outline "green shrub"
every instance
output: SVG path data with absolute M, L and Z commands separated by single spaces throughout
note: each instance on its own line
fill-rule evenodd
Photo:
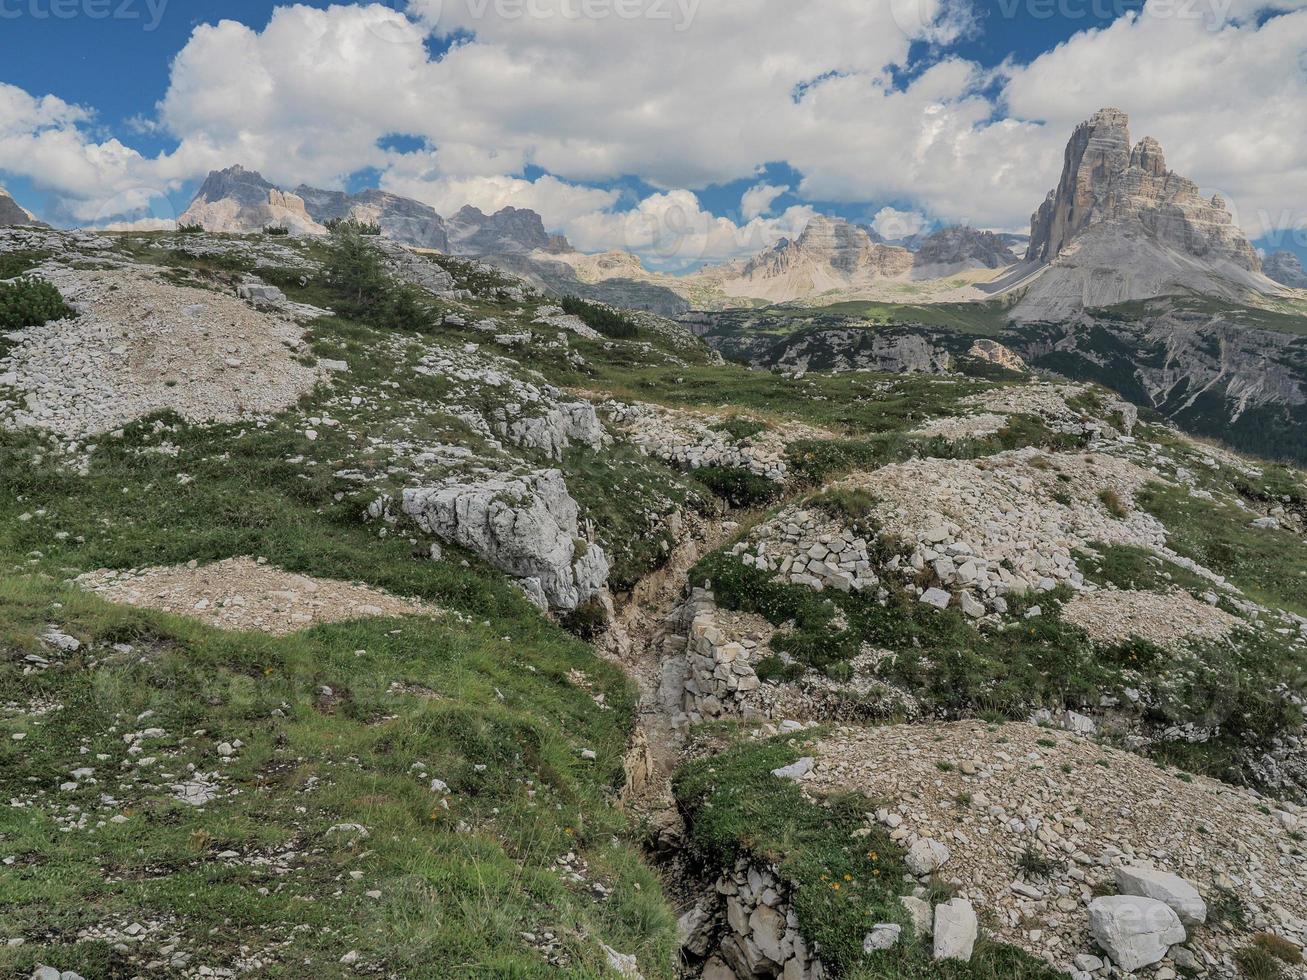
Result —
M 576 316 L 593 329 L 606 336 L 619 339 L 632 338 L 638 336 L 638 327 L 632 319 L 623 313 L 610 307 L 590 302 L 571 295 L 564 295 L 561 300 L 560 305 L 566 313 Z
M 66 305 L 57 289 L 44 280 L 29 275 L 7 282 L 0 282 L 0 329 L 13 330 L 40 325 L 49 321 L 74 316 L 73 311 Z
M 877 528 L 872 518 L 872 512 L 878 501 L 874 495 L 865 489 L 846 487 L 839 487 L 824 490 L 811 499 L 810 506 L 826 513 L 835 519 L 843 522 L 860 534 L 867 535 L 875 532 Z
M 195 223 L 193 224 L 179 224 L 178 228 L 178 232 L 182 234 L 199 234 L 204 233 L 205 229 L 202 224 Z
M 362 222 L 352 219 L 344 219 L 336 218 L 326 221 L 325 226 L 330 233 L 345 232 L 350 232 L 369 237 L 378 237 L 382 234 L 380 224 Z
M 267 236 L 280 237 L 288 236 L 290 233 L 289 228 L 282 226 L 265 226 L 262 233 Z
M 738 417 L 730 417 L 710 426 L 711 430 L 723 433 L 738 441 L 755 437 L 766 430 L 766 426 L 761 422 L 755 420 Z
M 354 223 L 339 223 L 332 235 L 323 267 L 324 283 L 331 295 L 333 307 L 338 314 L 380 327 L 396 329 L 430 329 L 434 319 L 432 311 L 421 302 L 412 288 L 397 282 L 386 272 L 381 254 Z
M 751 508 L 765 505 L 779 498 L 782 488 L 775 482 L 743 468 L 708 467 L 695 471 L 695 477 L 716 495 L 727 501 L 731 506 L 739 508 Z
M 0 254 L 0 280 L 11 279 L 28 272 L 42 263 L 51 253 L 47 251 L 35 250 L 17 250 Z

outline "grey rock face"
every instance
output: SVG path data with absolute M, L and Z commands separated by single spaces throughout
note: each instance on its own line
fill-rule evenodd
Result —
M 1304 270 L 1300 259 L 1295 253 L 1288 251 L 1277 251 L 1265 259 L 1263 263 L 1263 271 L 1268 277 L 1277 282 L 1296 289 L 1307 289 L 1307 274 Z
M 1017 258 L 1004 238 L 992 232 L 982 231 L 966 226 L 952 226 L 936 232 L 922 240 L 916 252 L 915 263 L 916 267 L 948 266 L 982 267 L 996 269 L 1012 264 Z
M 1161 242 L 1190 256 L 1218 256 L 1252 272 L 1260 267 L 1255 251 L 1235 224 L 1222 198 L 1202 199 L 1194 182 L 1167 170 L 1161 146 L 1153 138 L 1145 138 L 1131 150 L 1128 115 L 1117 109 L 1103 109 L 1077 128 L 1067 146 L 1061 182 L 1032 217 L 1031 243 L 1026 258 L 1045 263 L 1059 256 L 1078 235 L 1094 224 L 1109 222 L 1146 233 Z
M 1164 903 L 1150 898 L 1125 895 L 1098 897 L 1089 905 L 1089 931 L 1117 965 L 1126 971 L 1134 971 L 1159 961 L 1165 957 L 1170 946 L 1186 941 L 1186 932 L 1176 913 Z
M 490 216 L 469 204 L 447 221 L 450 248 L 455 254 L 478 255 L 529 252 L 538 250 L 556 252 L 571 251 L 571 246 L 562 238 L 550 236 L 545 230 L 541 217 L 535 211 L 506 207 Z
M 420 202 L 377 189 L 369 189 L 352 195 L 337 191 L 322 190 L 302 185 L 295 189 L 295 194 L 303 199 L 307 212 L 318 222 L 325 225 L 329 220 L 351 220 L 379 225 L 384 238 L 412 246 L 448 251 L 449 243 L 444 220 L 433 208 Z
M 969 901 L 960 897 L 935 906 L 933 934 L 933 958 L 937 960 L 950 959 L 969 961 L 978 935 L 978 924 L 976 915 Z
M 841 279 L 851 279 L 861 276 L 879 277 L 896 275 L 907 271 L 913 266 L 913 256 L 905 249 L 885 245 L 873 240 L 867 230 L 844 220 L 815 214 L 796 240 L 783 239 L 751 260 L 743 269 L 744 278 L 774 278 L 787 275 L 804 266 L 811 266 Z
M 524 476 L 487 479 L 477 482 L 404 490 L 401 507 L 423 530 L 473 551 L 498 568 L 521 580 L 529 592 L 543 597 L 552 608 L 570 612 L 590 598 L 605 596 L 609 564 L 600 546 L 580 540 L 578 528 L 578 505 L 568 492 L 560 470 L 542 470 Z
M 210 172 L 186 211 L 178 219 L 180 225 L 202 225 L 207 231 L 235 233 L 257 232 L 268 226 L 284 226 L 294 234 L 323 234 L 326 230 L 308 214 L 302 198 L 279 189 L 255 171 L 248 171 L 239 165 L 224 170 Z
M 4 187 L 0 185 L 0 226 L 21 225 L 31 225 L 38 224 L 33 214 L 22 207 L 11 197 Z

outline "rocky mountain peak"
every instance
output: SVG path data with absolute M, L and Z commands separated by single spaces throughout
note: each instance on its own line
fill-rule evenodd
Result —
M 475 206 L 465 205 L 448 221 L 450 247 L 459 253 L 484 255 L 538 251 L 558 253 L 573 251 L 570 244 L 563 236 L 552 236 L 546 232 L 541 216 L 532 210 L 507 206 L 488 216 Z
M 294 234 L 326 234 L 328 221 L 349 220 L 380 226 L 382 237 L 409 245 L 460 254 L 488 255 L 540 251 L 562 254 L 573 250 L 564 236 L 547 234 L 541 216 L 532 210 L 507 207 L 489 216 L 472 205 L 465 206 L 448 222 L 430 205 L 380 189 L 368 189 L 353 194 L 301 185 L 292 192 L 279 189 L 258 172 L 236 165 L 209 174 L 179 222 L 202 225 L 207 231 L 235 233 L 257 232 L 270 225 L 285 226 Z
M 0 184 L 0 226 L 22 225 L 37 224 L 37 220 L 34 215 L 17 203 L 4 187 Z
M 1144 171 L 1154 176 L 1161 177 L 1167 173 L 1164 154 L 1160 144 L 1154 137 L 1146 137 L 1132 150 L 1130 166 Z
M 1082 234 L 1101 223 L 1121 235 L 1143 234 L 1163 247 L 1196 258 L 1227 261 L 1244 270 L 1256 273 L 1260 267 L 1256 254 L 1243 232 L 1235 225 L 1223 199 L 1218 194 L 1205 201 L 1194 182 L 1167 169 L 1161 144 L 1150 136 L 1131 147 L 1128 116 L 1122 110 L 1107 107 L 1076 128 L 1066 148 L 1063 172 L 1059 183 L 1033 216 L 1028 260 L 1047 263 L 1059 257 Z
M 839 218 L 818 214 L 812 217 L 796 239 L 782 239 L 750 260 L 744 268 L 744 276 L 769 278 L 782 275 L 801 266 L 810 266 L 838 277 L 851 278 L 859 275 L 888 276 L 904 272 L 912 267 L 912 255 L 906 249 L 885 245 L 875 241 L 864 228 Z

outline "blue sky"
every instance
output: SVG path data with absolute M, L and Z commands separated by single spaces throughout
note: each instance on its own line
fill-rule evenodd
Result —
M 775 237 L 806 208 L 866 221 L 889 211 L 929 225 L 957 221 L 1017 230 L 1051 184 L 1070 127 L 1102 104 L 1119 104 L 1144 120 L 1199 183 L 1265 217 L 1263 245 L 1303 249 L 1285 227 L 1300 222 L 1297 200 L 1276 201 L 1265 175 L 1244 175 L 1236 153 L 1210 154 L 1193 126 L 1194 106 L 1170 105 L 1108 70 L 1102 88 L 1060 98 L 1047 79 L 1121 57 L 1127 66 L 1133 44 L 1167 57 L 1144 33 L 1195 31 L 1192 25 L 1148 17 L 1142 0 L 887 0 L 921 15 L 925 28 L 900 47 L 885 38 L 884 24 L 849 18 L 849 52 L 831 54 L 831 71 L 821 71 L 823 35 L 802 15 L 846 0 L 704 0 L 696 23 L 681 36 L 642 25 L 652 59 L 704 44 L 731 25 L 721 10 L 737 7 L 742 19 L 762 4 L 796 17 L 790 30 L 754 26 L 757 47 L 747 57 L 801 60 L 793 153 L 783 131 L 753 139 L 776 113 L 748 100 L 767 77 L 742 81 L 731 111 L 757 114 L 758 125 L 733 132 L 709 121 L 696 138 L 697 107 L 714 95 L 713 79 L 646 76 L 633 97 L 664 100 L 688 117 L 683 147 L 668 147 L 663 119 L 603 146 L 606 134 L 630 125 L 630 105 L 591 106 L 596 128 L 562 113 L 548 125 L 570 137 L 541 141 L 539 128 L 505 110 L 468 108 L 456 125 L 409 111 L 419 135 L 360 131 L 357 146 L 303 179 L 355 189 L 380 183 L 450 208 L 461 192 L 474 202 L 540 204 L 548 222 L 596 245 L 608 244 L 615 226 L 588 212 L 597 202 L 586 190 L 611 192 L 600 210 L 621 214 L 684 186 L 698 197 L 697 223 L 729 218 L 743 251 L 758 235 Z M 92 210 L 86 202 L 143 182 L 166 192 L 132 215 L 172 216 L 184 209 L 207 167 L 236 163 L 275 171 L 278 183 L 294 183 L 296 161 L 278 156 L 276 131 L 239 133 L 244 106 L 263 96 L 249 87 L 257 66 L 278 75 L 267 98 L 286 102 L 276 92 L 312 90 L 289 75 L 269 25 L 278 5 L 268 0 L 69 0 L 74 17 L 53 17 L 50 0 L 0 0 L 0 81 L 37 99 L 51 95 L 88 112 L 68 129 L 81 155 L 76 161 L 0 150 L 0 178 L 22 203 L 63 225 Z M 586 30 L 620 30 L 622 25 L 576 27 L 572 42 L 531 23 L 454 25 L 450 0 L 425 48 L 428 57 L 458 42 L 450 65 L 416 64 L 405 78 L 436 78 L 430 101 L 464 83 L 452 63 L 473 64 L 466 76 L 480 78 L 497 53 L 592 62 L 547 111 L 611 67 L 610 91 L 631 75 L 632 62 L 594 63 Z M 1280 33 L 1293 45 L 1302 2 L 1226 0 L 1244 19 L 1199 39 L 1231 48 Z M 778 188 L 750 238 L 741 197 L 760 183 Z M 191 75 L 230 92 L 229 117 L 213 111 L 187 82 Z M 135 151 L 97 184 L 85 170 L 100 165 L 110 139 Z M 1246 118 L 1233 91 L 1212 91 L 1213 116 Z M 322 135 L 304 132 L 298 144 L 304 167 L 322 161 Z M 221 32 L 228 44 L 207 43 L 195 32 L 226 19 L 251 30 Z M 325 108 L 318 127 L 366 117 L 372 110 Z M 310 1 L 323 15 L 302 23 L 341 26 L 347 13 Z M 919 139 L 927 124 L 939 130 L 929 147 L 909 153 L 902 145 Z M 338 40 L 325 57 L 348 59 L 358 46 Z M 264 62 L 246 65 L 230 53 L 245 44 Z M 369 74 L 387 73 L 396 49 L 384 50 Z M 1288 199 L 1302 176 L 1300 163 L 1283 185 Z M 847 83 L 855 76 L 876 95 L 866 100 Z M 508 98 L 531 97 L 529 82 L 507 90 Z M 436 0 L 414 0 L 410 15 L 418 16 Z M 612 35 L 639 55 L 643 41 Z M 91 17 L 97 2 L 121 16 Z M 383 13 L 395 18 L 403 0 L 389 0 Z M 172 60 L 187 51 L 187 70 L 175 72 Z M 976 160 L 947 159 L 964 145 Z M 344 60 L 341 73 L 370 69 Z M 161 126 L 158 106 L 173 91 Z M 716 132 L 740 147 L 717 147 Z M 855 145 L 866 137 L 865 167 Z M 707 245 L 708 259 L 730 246 Z

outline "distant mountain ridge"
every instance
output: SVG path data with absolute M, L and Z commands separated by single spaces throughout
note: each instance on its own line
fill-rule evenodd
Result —
M 295 235 L 326 235 L 328 221 L 350 220 L 379 225 L 383 237 L 408 245 L 464 255 L 542 251 L 557 253 L 572 251 L 565 237 L 548 235 L 540 215 L 530 210 L 507 207 L 489 216 L 469 205 L 448 220 L 424 203 L 375 188 L 352 194 L 300 185 L 293 192 L 280 189 L 257 173 L 237 165 L 208 175 L 178 223 L 199 225 L 212 232 L 252 233 L 271 225 L 286 227 Z

